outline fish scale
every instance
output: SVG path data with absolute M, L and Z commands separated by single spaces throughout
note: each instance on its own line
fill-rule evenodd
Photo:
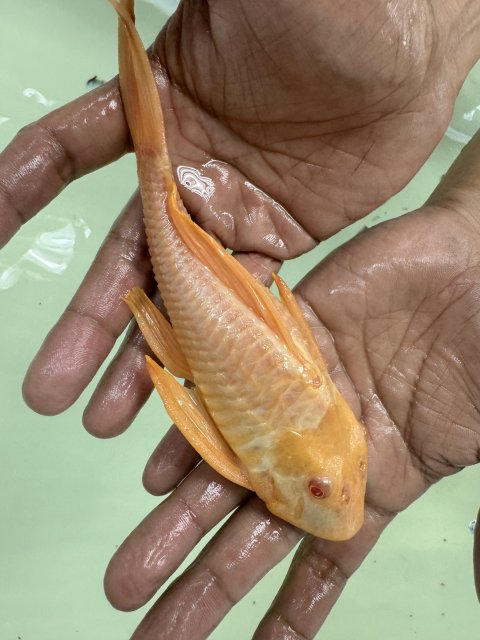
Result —
M 162 260 L 155 263 L 160 292 L 174 327 L 176 336 L 186 356 L 194 375 L 194 383 L 200 390 L 206 405 L 221 431 L 227 435 L 227 431 L 249 427 L 245 422 L 245 405 L 249 406 L 252 428 L 272 431 L 270 422 L 279 417 L 270 413 L 272 420 L 264 422 L 262 415 L 276 404 L 280 413 L 285 410 L 282 400 L 290 385 L 296 383 L 302 375 L 302 369 L 267 326 L 259 326 L 250 310 L 233 296 L 208 269 L 198 267 L 187 253 L 183 253 L 180 261 L 173 253 L 161 251 Z M 162 286 L 166 275 L 172 271 L 169 260 L 175 260 L 176 273 L 166 288 Z M 279 377 L 278 359 L 283 360 L 283 377 Z M 149 219 L 145 218 L 147 233 L 151 235 Z M 256 418 L 255 408 L 259 407 L 260 419 Z M 209 314 L 209 308 L 215 308 L 215 315 Z M 276 400 L 272 399 L 272 388 L 275 392 Z M 158 232 L 158 226 L 155 222 L 154 229 Z M 166 226 L 170 222 L 164 218 Z
M 189 253 L 167 214 L 164 182 L 159 178 L 164 170 L 162 163 L 149 161 L 146 167 L 140 167 L 141 192 L 144 211 L 144 221 L 156 280 L 179 342 L 194 373 L 194 382 L 200 390 L 212 417 L 223 416 L 217 426 L 225 433 L 236 430 L 240 424 L 245 429 L 245 415 L 243 407 L 246 403 L 250 408 L 253 428 L 272 432 L 271 421 L 277 421 L 285 409 L 281 400 L 288 387 L 302 377 L 302 367 L 285 348 L 269 328 L 261 325 L 251 311 L 228 290 L 211 271 L 202 265 Z M 275 403 L 279 409 L 269 422 L 255 418 L 255 406 L 259 406 L 261 415 Z M 242 410 L 236 410 L 235 398 L 242 398 Z M 282 370 L 285 376 L 279 377 L 278 360 L 283 360 Z M 276 392 L 277 402 L 272 401 L 272 387 Z M 236 349 L 227 348 L 232 341 Z M 303 393 L 310 393 L 307 387 Z
M 228 290 L 211 271 L 201 265 L 186 251 L 166 212 L 159 214 L 166 202 L 155 181 L 154 189 L 143 188 L 145 226 L 151 249 L 155 275 L 178 340 L 194 374 L 194 383 L 201 393 L 206 406 L 215 423 L 241 460 L 260 473 L 268 462 L 268 453 L 280 430 L 287 428 L 299 431 L 319 423 L 327 408 L 318 391 L 300 384 L 303 373 L 302 367 L 285 348 L 269 328 L 260 324 L 251 311 Z M 143 169 L 142 177 L 147 185 L 151 184 Z M 283 361 L 281 368 L 283 376 L 279 376 L 279 361 Z M 311 406 L 317 406 L 317 411 L 313 414 Z M 252 455 L 257 462 L 252 465 Z

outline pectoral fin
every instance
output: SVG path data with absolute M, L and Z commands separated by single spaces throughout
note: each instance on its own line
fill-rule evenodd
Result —
M 170 417 L 185 437 L 195 449 L 210 466 L 227 479 L 250 490 L 253 490 L 246 472 L 242 467 L 237 457 L 222 436 L 207 412 L 203 410 L 200 402 L 195 396 L 195 392 L 180 385 L 173 376 L 163 369 L 148 356 L 146 360 L 149 373 Z
M 140 288 L 136 287 L 128 292 L 124 299 L 133 314 L 142 333 L 153 352 L 164 365 L 174 376 L 192 381 L 193 377 L 188 364 L 177 340 L 171 325 L 161 312 Z
M 327 368 L 323 357 L 311 329 L 296 300 L 294 295 L 282 278 L 278 274 L 272 273 L 273 279 L 278 289 L 281 300 L 302 333 L 308 344 L 312 354 L 316 354 L 316 361 L 322 363 L 325 368 Z

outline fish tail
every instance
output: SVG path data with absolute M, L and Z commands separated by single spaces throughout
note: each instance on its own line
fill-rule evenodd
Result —
M 134 21 L 134 0 L 108 0 L 118 13 L 119 80 L 124 110 L 136 153 L 139 159 L 145 156 L 154 156 L 162 161 L 160 163 L 166 175 L 173 180 L 171 167 L 166 144 L 163 113 L 155 81 L 145 49 L 136 29 Z

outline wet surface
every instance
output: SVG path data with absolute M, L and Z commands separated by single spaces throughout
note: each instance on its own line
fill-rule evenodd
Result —
M 70 299 L 117 214 L 135 186 L 134 162 L 131 156 L 70 186 L 40 216 L 26 224 L 0 254 L 0 401 L 2 408 L 0 466 L 2 515 L 0 529 L 0 638 L 44 639 L 101 637 L 105 640 L 127 638 L 144 614 L 143 610 L 125 615 L 112 609 L 103 595 L 102 582 L 106 564 L 120 542 L 159 501 L 144 492 L 140 479 L 144 463 L 170 423 L 155 396 L 137 418 L 135 426 L 118 439 L 99 442 L 81 428 L 81 415 L 93 384 L 73 408 L 56 418 L 39 416 L 28 410 L 21 398 L 21 382 L 29 362 L 51 326 Z M 320 635 L 324 640 L 355 636 L 356 640 L 387 637 L 391 640 L 434 637 L 440 640 L 456 637 L 472 636 L 478 627 L 478 605 L 474 591 L 471 565 L 472 519 L 478 508 L 478 469 L 470 469 L 441 483 L 394 521 L 350 583 Z M 1 44 L 9 53 L 9 63 L 1 66 L 0 148 L 4 146 L 18 129 L 116 73 L 116 29 L 109 4 L 90 0 L 70 6 L 61 0 L 49 0 L 41 9 L 35 0 L 5 4 L 0 25 Z M 288 284 L 294 285 L 317 260 L 363 229 L 412 209 L 423 203 L 459 151 L 480 125 L 480 69 L 467 80 L 447 134 L 429 161 L 407 188 L 373 213 L 281 271 Z M 232 611 L 212 636 L 216 640 L 250 636 L 271 601 L 288 566 L 288 559 L 276 568 Z M 212 194 L 219 165 L 177 167 L 178 179 L 193 195 L 207 200 Z M 151 0 L 139 13 L 139 27 L 146 41 L 153 40 L 160 1 Z M 219 488 L 213 481 L 203 499 L 214 505 Z M 256 193 L 251 185 L 259 216 L 265 195 Z M 232 222 L 226 209 L 218 223 L 220 228 Z M 271 245 L 281 254 L 282 248 L 272 234 Z M 61 61 L 68 49 L 68 71 Z M 252 543 L 265 532 L 260 528 L 252 538 Z M 54 28 L 57 37 L 48 38 Z

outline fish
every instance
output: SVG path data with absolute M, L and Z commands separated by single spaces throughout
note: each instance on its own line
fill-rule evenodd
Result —
M 134 0 L 110 0 L 118 15 L 120 93 L 135 152 L 147 241 L 154 275 L 168 316 L 168 320 L 140 288 L 133 289 L 124 297 L 155 358 L 146 356 L 146 367 L 172 421 L 207 463 L 227 479 L 256 493 L 271 513 L 312 535 L 330 540 L 349 540 L 362 527 L 367 471 L 367 445 L 365 429 L 334 384 L 317 343 L 293 293 L 279 276 L 273 274 L 279 297 L 255 279 L 225 248 L 192 220 L 179 195 L 168 150 L 161 102 L 149 61 L 134 23 Z

